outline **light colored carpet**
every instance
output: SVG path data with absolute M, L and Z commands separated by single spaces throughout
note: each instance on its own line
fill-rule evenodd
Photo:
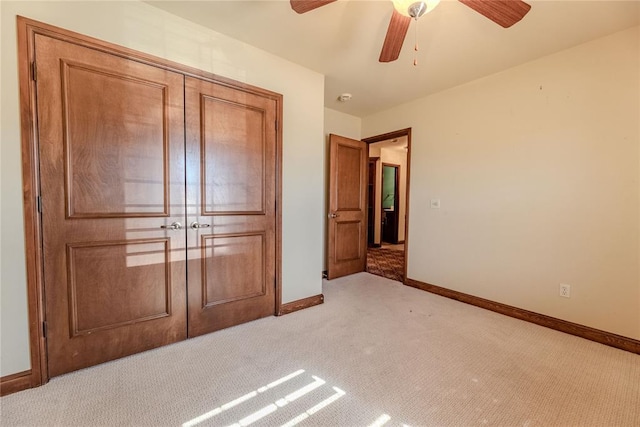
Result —
M 150 426 L 259 425 L 323 425 L 332 426 L 399 425 L 606 426 L 640 426 L 640 356 L 618 350 L 410 288 L 381 277 L 363 273 L 324 283 L 325 304 L 278 318 L 268 318 L 52 379 L 48 385 L 1 398 L 1 425 L 6 426 L 21 425 L 146 425 Z

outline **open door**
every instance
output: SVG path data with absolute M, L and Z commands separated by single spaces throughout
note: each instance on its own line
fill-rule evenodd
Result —
M 330 139 L 330 154 L 329 205 L 327 278 L 331 279 L 363 271 L 366 267 L 366 215 L 367 143 L 331 134 Z

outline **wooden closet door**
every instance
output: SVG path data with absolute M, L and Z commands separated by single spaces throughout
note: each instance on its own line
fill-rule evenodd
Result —
M 188 219 L 195 222 L 188 231 L 188 288 L 189 336 L 194 336 L 275 314 L 276 246 L 276 103 L 273 99 L 221 84 L 187 77 L 185 83 L 187 142 L 187 167 Z
M 46 325 L 49 375 L 53 376 L 177 341 L 186 338 L 185 230 L 160 228 L 176 222 L 185 223 L 184 104 L 184 77 L 179 74 L 38 34 L 36 40 L 38 134 L 41 180 Z

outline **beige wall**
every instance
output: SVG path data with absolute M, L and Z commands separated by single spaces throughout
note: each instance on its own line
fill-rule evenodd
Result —
M 0 376 L 30 369 L 28 341 L 24 244 L 22 215 L 17 65 L 15 16 L 18 14 L 85 34 L 281 93 L 284 97 L 283 138 L 283 303 L 321 293 L 323 193 L 323 164 L 317 160 L 323 157 L 324 76 L 212 31 L 188 22 L 141 2 L 13 2 L 1 1 L 0 5 L 1 15 L 1 127 L 1 261 L 2 265 L 1 288 L 1 325 Z
M 357 140 L 361 140 L 361 128 L 362 122 L 360 118 L 331 109 L 325 107 L 324 112 L 324 121 L 325 147 L 323 161 L 324 169 L 324 181 L 325 189 L 329 188 L 329 135 L 333 134 Z M 327 189 L 324 193 L 322 214 L 324 219 L 322 224 L 323 246 L 323 270 L 326 270 L 327 248 L 327 232 L 328 214 L 329 194 Z
M 363 118 L 363 138 L 411 126 L 412 142 L 408 277 L 640 340 L 639 227 L 640 179 L 640 60 L 639 31 L 637 27 L 578 46 L 438 94 Z M 559 298 L 559 283 L 571 284 L 571 299 Z M 429 209 L 431 198 L 441 198 L 441 209 Z

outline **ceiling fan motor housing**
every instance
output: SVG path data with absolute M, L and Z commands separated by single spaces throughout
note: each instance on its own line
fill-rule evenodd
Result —
M 419 1 L 421 2 L 416 2 L 409 5 L 408 10 L 409 16 L 410 16 L 415 19 L 417 19 L 423 15 L 426 11 L 427 10 L 427 6 L 425 2 L 423 1 Z

